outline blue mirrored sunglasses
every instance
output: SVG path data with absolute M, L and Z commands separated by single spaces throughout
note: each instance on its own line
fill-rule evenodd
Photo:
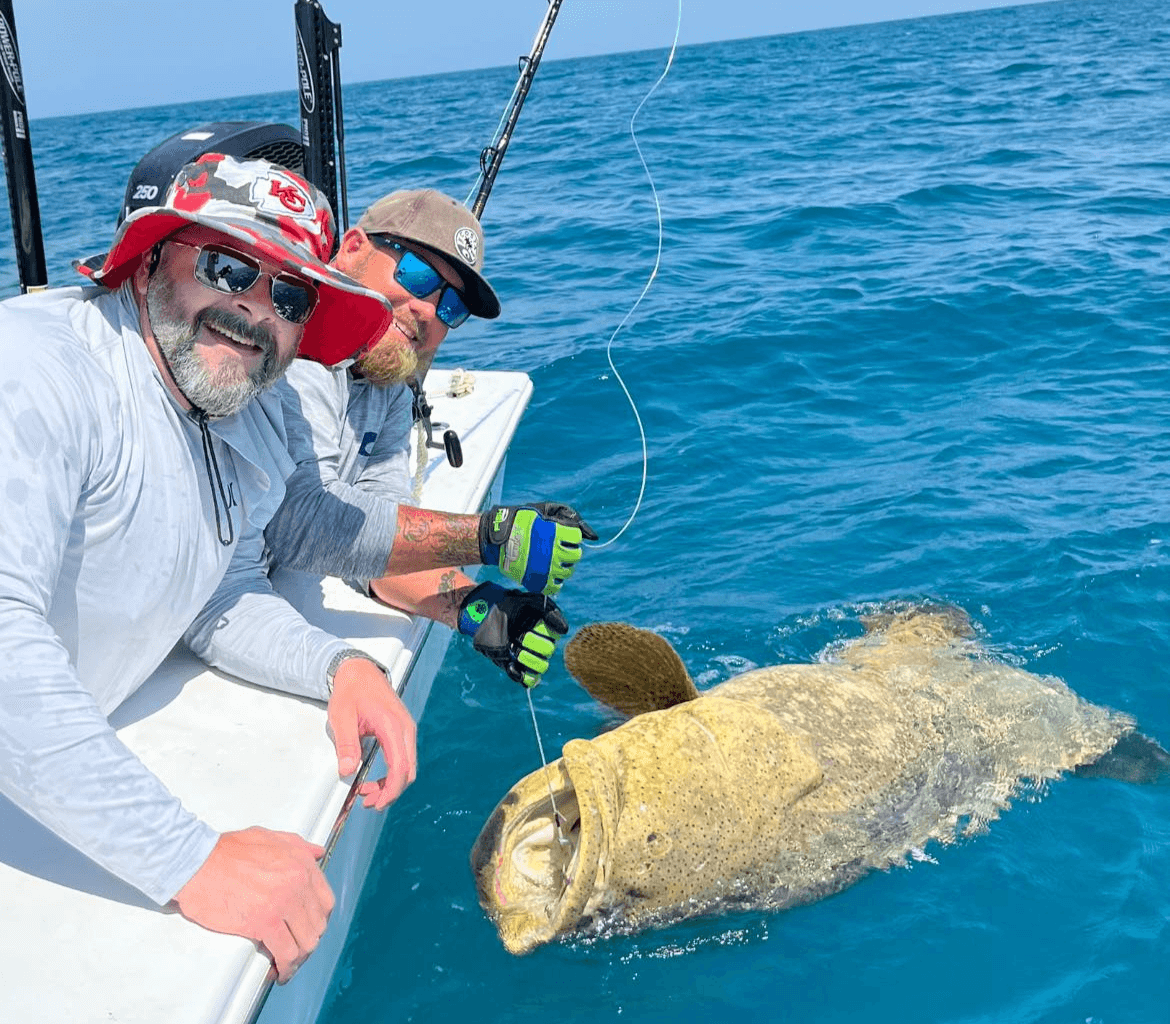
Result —
M 415 298 L 426 298 L 441 289 L 438 299 L 435 305 L 437 318 L 451 329 L 457 328 L 469 318 L 470 312 L 463 298 L 454 286 L 446 282 L 440 273 L 419 255 L 388 236 L 371 233 L 370 239 L 379 247 L 393 252 L 398 259 L 393 279 Z

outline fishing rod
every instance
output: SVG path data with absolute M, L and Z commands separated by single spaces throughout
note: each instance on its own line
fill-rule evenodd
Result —
M 16 34 L 12 0 L 0 0 L 0 66 L 4 72 L 0 84 L 0 108 L 4 161 L 11 217 L 20 282 L 22 292 L 44 288 L 47 284 L 47 275 L 24 88 Z
M 477 195 L 470 208 L 477 219 L 481 218 L 501 163 L 510 141 L 524 102 L 530 89 L 550 34 L 563 0 L 548 0 L 549 7 L 539 28 L 529 54 L 519 58 L 519 78 L 492 141 L 480 153 L 480 177 L 471 191 Z
M 480 219 L 530 88 L 556 18 L 563 0 L 548 0 L 549 8 L 541 23 L 529 54 L 519 58 L 519 78 L 492 140 L 480 153 L 480 174 L 465 204 L 475 195 L 471 210 L 476 218 Z M 413 417 L 426 434 L 422 442 L 424 449 L 444 450 L 449 464 L 458 469 L 464 462 L 460 440 L 455 431 L 449 429 L 444 432 L 442 445 L 433 440 L 433 429 L 447 425 L 434 423 L 430 419 L 432 410 L 420 382 L 411 380 L 410 385 L 413 395 Z
M 297 47 L 301 140 L 304 151 L 304 170 L 306 178 L 325 194 L 337 216 L 340 237 L 349 226 L 344 147 L 344 135 L 339 53 L 341 46 L 341 26 L 327 18 L 319 0 L 296 0 L 294 7 Z

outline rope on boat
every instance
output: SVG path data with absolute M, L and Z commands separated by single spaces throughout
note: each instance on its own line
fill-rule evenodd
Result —
M 444 394 L 450 398 L 457 398 L 464 397 L 473 391 L 476 383 L 474 374 L 460 368 L 451 371 L 448 385 Z
M 421 499 L 421 494 L 425 480 L 425 471 L 429 462 L 429 453 L 426 443 L 426 436 L 424 428 L 421 422 L 415 422 L 414 427 L 415 438 L 414 443 L 416 455 L 415 471 L 411 495 L 413 504 L 417 505 Z

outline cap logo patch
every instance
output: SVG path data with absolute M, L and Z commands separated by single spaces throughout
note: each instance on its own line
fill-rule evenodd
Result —
M 277 217 L 290 215 L 297 219 L 312 220 L 316 214 L 311 197 L 296 180 L 272 170 L 265 175 L 255 177 L 251 192 L 251 200 L 259 210 Z
M 478 236 L 470 227 L 460 227 L 454 235 L 454 243 L 455 251 L 464 262 L 473 267 L 480 261 L 480 241 Z

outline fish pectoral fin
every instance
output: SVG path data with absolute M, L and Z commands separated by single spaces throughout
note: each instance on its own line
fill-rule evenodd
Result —
M 1170 753 L 1154 740 L 1135 730 L 1131 730 L 1120 737 L 1113 747 L 1093 762 L 1077 766 L 1075 774 L 1082 777 L 1103 777 L 1121 781 L 1142 784 L 1170 784 Z
M 658 635 L 623 623 L 610 622 L 585 625 L 568 643 L 564 655 L 567 668 L 585 690 L 597 700 L 629 716 L 667 708 L 697 698 L 699 693 L 670 642 Z

